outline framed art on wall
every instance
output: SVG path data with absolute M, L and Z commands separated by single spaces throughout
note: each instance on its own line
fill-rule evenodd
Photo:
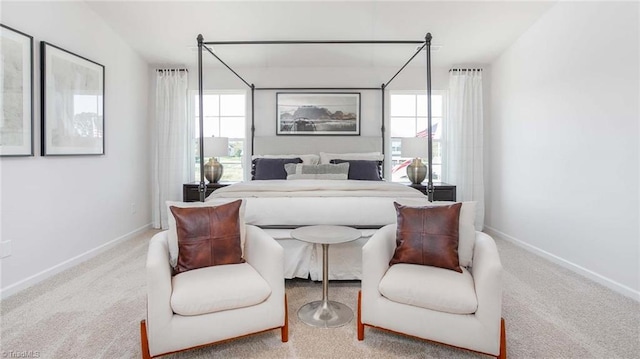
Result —
M 42 142 L 42 155 L 104 155 L 104 86 L 105 66 L 41 40 Z
M 33 37 L 4 25 L 0 24 L 0 67 L 2 83 L 2 90 L 0 101 L 1 112 L 0 125 L 0 156 L 33 156 Z
M 277 135 L 360 135 L 360 93 L 340 93 L 334 92 L 328 93 L 306 92 L 278 92 L 276 96 L 277 118 Z

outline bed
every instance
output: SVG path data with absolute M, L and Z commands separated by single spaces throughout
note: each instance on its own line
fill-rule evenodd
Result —
M 424 40 L 312 40 L 264 41 L 204 41 L 202 34 L 198 35 L 199 130 L 200 176 L 199 192 L 201 201 L 205 201 L 204 162 L 203 67 L 203 53 L 207 52 L 227 68 L 250 89 L 251 133 L 249 148 L 251 155 L 260 154 L 279 158 L 278 153 L 317 153 L 321 151 L 360 152 L 377 151 L 378 161 L 385 160 L 388 136 L 385 132 L 385 109 L 386 89 L 404 68 L 421 53 L 426 55 L 427 126 L 428 158 L 432 158 L 431 69 L 431 34 L 427 33 Z M 359 240 L 330 247 L 330 279 L 361 279 L 361 247 L 378 228 L 396 221 L 394 202 L 410 205 L 424 205 L 433 200 L 433 183 L 431 161 L 428 161 L 428 176 L 427 197 L 417 190 L 401 184 L 383 181 L 384 169 L 377 180 L 353 179 L 350 173 L 347 180 L 324 180 L 316 179 L 290 180 L 271 176 L 269 181 L 260 179 L 234 184 L 214 192 L 205 200 L 214 203 L 225 203 L 232 199 L 243 199 L 244 218 L 246 223 L 262 227 L 285 248 L 285 278 L 302 277 L 321 281 L 322 273 L 321 247 L 292 239 L 290 233 L 292 229 L 300 226 L 325 224 L 350 226 L 360 229 L 363 235 Z M 228 65 L 208 47 L 267 45 L 282 45 L 334 46 L 350 44 L 407 46 L 413 54 L 403 66 L 387 81 L 381 85 L 354 87 L 261 87 L 248 82 Z M 346 91 L 372 91 L 380 93 L 380 136 L 361 136 L 360 132 L 352 136 L 287 136 L 268 130 L 259 131 L 260 136 L 256 136 L 256 124 L 264 125 L 265 120 L 255 121 L 256 110 L 255 97 L 257 92 L 265 91 L 269 93 L 275 91 L 339 92 Z M 343 153 L 333 160 L 369 161 L 370 152 L 363 157 L 357 155 L 347 159 Z M 331 162 L 329 156 L 320 152 L 320 164 L 341 164 Z M 357 167 L 357 163 L 349 162 L 349 172 Z
M 285 250 L 285 278 L 295 277 L 322 280 L 322 246 L 299 241 L 291 238 L 290 233 L 292 229 L 307 225 L 344 225 L 359 229 L 362 233 L 362 238 L 352 242 L 331 246 L 329 279 L 341 279 L 345 280 L 361 278 L 361 248 L 380 227 L 397 221 L 393 201 L 409 205 L 426 205 L 429 199 L 417 190 L 402 184 L 383 181 L 331 180 L 256 180 L 234 184 L 223 188 L 212 193 L 205 201 L 212 203 L 224 203 L 232 199 L 244 199 L 244 219 L 247 224 L 255 225 L 264 229 L 282 245 Z
M 426 61 L 427 127 L 428 153 L 427 159 L 431 159 L 433 150 L 432 138 L 431 73 L 431 50 L 432 34 L 427 32 L 424 39 L 414 40 L 287 40 L 231 41 L 225 40 L 205 41 L 202 34 L 197 35 L 199 107 L 198 113 L 200 181 L 199 185 L 200 201 L 205 201 L 206 186 L 204 174 L 204 112 L 203 108 L 204 80 L 203 54 L 207 52 L 250 89 L 250 116 L 251 122 L 250 131 L 251 137 L 248 148 L 251 155 L 262 154 L 283 153 L 292 149 L 300 151 L 309 150 L 309 146 L 335 150 L 341 146 L 343 151 L 368 151 L 361 146 L 376 144 L 376 150 L 384 154 L 390 147 L 388 143 L 389 135 L 385 132 L 387 111 L 385 105 L 388 96 L 387 89 L 397 76 L 419 55 L 424 53 Z M 306 86 L 300 87 L 274 87 L 258 86 L 249 82 L 224 61 L 209 46 L 220 48 L 239 46 L 263 46 L 265 45 L 324 46 L 365 45 L 369 46 L 384 45 L 398 46 L 394 51 L 399 51 L 399 46 L 404 46 L 411 50 L 412 55 L 389 80 L 379 85 L 340 87 Z M 344 91 L 372 91 L 380 93 L 380 136 L 374 139 L 367 130 L 367 136 L 358 128 L 357 134 L 328 135 L 318 136 L 311 133 L 303 134 L 302 138 L 294 138 L 300 134 L 282 134 L 275 130 L 276 136 L 271 136 L 272 130 L 261 130 L 258 137 L 256 127 L 259 122 L 262 126 L 265 120 L 256 122 L 256 94 L 263 91 L 269 92 L 280 91 L 304 91 L 308 93 L 340 93 Z M 427 160 L 427 196 L 432 202 L 434 189 L 431 161 Z M 269 145 L 258 151 L 263 138 Z M 347 149 L 343 146 L 350 146 L 354 149 Z

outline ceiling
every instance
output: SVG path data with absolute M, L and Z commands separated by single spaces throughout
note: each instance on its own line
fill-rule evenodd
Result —
M 197 34 L 203 34 L 205 41 L 256 40 L 423 40 L 428 31 L 433 35 L 432 66 L 447 66 L 489 63 L 510 45 L 540 17 L 554 2 L 532 1 L 465 2 L 455 1 L 286 1 L 102 1 L 86 0 L 90 7 L 119 34 L 151 65 L 164 66 L 194 66 L 197 62 Z M 374 66 L 402 66 L 417 50 L 415 45 L 217 45 L 212 50 L 232 67 L 315 67 L 338 66 L 351 67 Z M 213 57 L 204 53 L 204 66 L 221 66 Z M 419 56 L 410 65 L 424 65 L 425 57 Z

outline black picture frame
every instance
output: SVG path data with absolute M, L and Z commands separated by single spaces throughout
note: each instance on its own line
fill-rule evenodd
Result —
M 359 136 L 361 119 L 361 92 L 276 92 L 276 135 L 311 136 Z
M 41 82 L 42 104 L 41 114 L 42 127 L 41 131 L 43 156 L 85 155 L 105 155 L 105 119 L 104 114 L 105 96 L 105 66 L 47 42 L 41 40 Z
M 2 84 L 2 121 L 0 121 L 0 157 L 34 156 L 34 136 L 33 132 L 34 116 L 33 96 L 34 92 L 34 73 L 33 54 L 34 50 L 33 37 L 27 34 L 0 23 L 0 34 L 2 45 L 0 49 L 3 73 L 4 77 Z

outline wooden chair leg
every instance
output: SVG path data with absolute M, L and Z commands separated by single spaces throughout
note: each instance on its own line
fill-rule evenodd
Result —
M 281 329 L 281 340 L 284 344 L 284 342 L 288 342 L 288 308 L 287 297 L 285 293 L 284 302 L 284 311 L 285 315 L 283 328 L 282 326 Z
M 140 325 L 140 332 L 141 350 L 142 358 L 145 359 L 151 359 L 151 356 L 149 350 L 148 340 L 146 326 L 146 322 L 145 320 L 141 320 Z
M 501 359 L 505 359 L 507 358 L 506 347 L 506 333 L 505 322 L 504 318 L 501 318 L 501 324 L 500 345 L 500 352 L 498 358 Z
M 362 294 L 360 290 L 358 293 L 358 298 L 357 319 L 357 339 L 360 341 L 364 340 L 364 325 L 362 324 L 361 317 L 361 298 Z

